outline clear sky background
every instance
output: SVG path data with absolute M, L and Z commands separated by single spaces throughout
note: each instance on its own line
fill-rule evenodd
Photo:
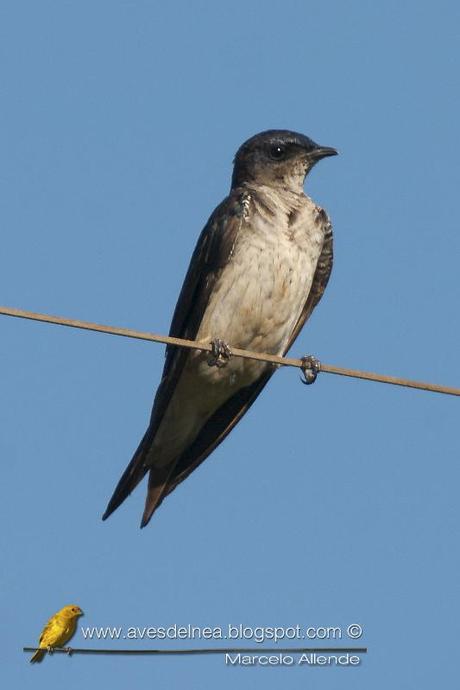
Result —
M 145 482 L 105 524 L 100 521 L 106 502 L 146 427 L 163 362 L 163 346 L 0 317 L 1 521 L 2 620 L 0 646 L 5 687 L 38 688 L 241 688 L 430 688 L 449 684 L 458 673 L 459 399 L 324 375 L 310 388 L 301 385 L 296 370 L 279 371 L 244 420 L 208 461 L 170 496 L 145 530 L 139 530 Z M 228 192 L 234 152 L 246 138 L 266 128 L 290 128 L 340 150 L 340 157 L 320 162 L 307 182 L 307 192 L 330 213 L 335 228 L 335 265 L 326 295 L 291 352 L 316 354 L 324 362 L 460 386 L 459 356 L 460 10 L 458 2 L 271 1 L 267 2 L 23 1 L 3 2 L 0 11 L 2 89 L 0 178 L 1 202 L 0 302 L 6 305 L 155 332 L 166 332 L 197 236 L 212 211 Z M 45 620 L 62 605 L 75 602 L 85 610 L 84 625 L 138 626 L 187 625 L 344 626 L 360 622 L 369 651 L 359 668 L 227 668 L 222 657 L 51 657 L 32 667 L 21 647 L 35 644 Z M 203 645 L 201 641 L 85 641 L 79 631 L 73 646 L 164 647 Z

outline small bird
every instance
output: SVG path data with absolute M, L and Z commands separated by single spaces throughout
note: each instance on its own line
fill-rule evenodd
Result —
M 305 176 L 321 158 L 338 154 L 335 149 L 319 145 L 304 135 L 286 130 L 269 130 L 253 136 L 240 147 L 236 154 L 230 193 L 211 215 L 198 240 L 173 316 L 169 335 L 212 345 L 212 353 L 168 346 L 163 374 L 155 399 L 148 428 L 130 463 L 121 478 L 103 516 L 107 518 L 126 498 L 148 472 L 149 476 L 147 497 L 141 527 L 145 526 L 162 500 L 200 464 L 222 441 L 250 407 L 277 368 L 271 364 L 231 356 L 229 345 L 246 350 L 283 355 L 288 351 L 323 294 L 332 269 L 332 227 L 326 212 L 303 193 Z
M 76 630 L 78 618 L 83 615 L 83 611 L 77 605 L 67 605 L 51 617 L 44 627 L 39 639 L 39 648 L 33 655 L 30 660 L 31 664 L 43 661 L 46 651 L 50 652 L 57 647 L 63 647 L 72 637 Z

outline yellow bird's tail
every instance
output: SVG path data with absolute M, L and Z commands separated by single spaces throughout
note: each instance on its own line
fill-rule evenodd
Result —
M 34 663 L 41 662 L 43 659 L 46 653 L 46 649 L 37 649 L 37 650 L 33 655 L 30 660 L 30 663 Z

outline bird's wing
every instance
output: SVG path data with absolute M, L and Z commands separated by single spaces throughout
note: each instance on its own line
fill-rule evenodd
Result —
M 163 498 L 175 489 L 178 484 L 188 477 L 191 472 L 202 462 L 227 435 L 250 407 L 266 384 L 276 369 L 274 367 L 267 371 L 253 384 L 239 391 L 222 406 L 207 422 L 191 446 L 183 453 L 178 462 L 163 494 Z M 311 288 L 300 316 L 296 323 L 288 343 L 282 354 L 285 355 L 290 348 L 305 323 L 320 300 L 325 290 L 331 273 L 333 261 L 333 244 L 332 225 L 326 213 L 322 210 L 325 233 L 322 250 L 317 264 Z M 220 433 L 216 437 L 215 428 L 220 429 Z
M 62 625 L 60 621 L 59 614 L 54 614 L 45 625 L 40 636 L 38 645 L 39 649 L 34 653 L 30 660 L 31 663 L 41 662 L 45 656 L 46 648 L 51 647 L 60 646 L 62 643 L 61 637 L 62 629 Z
M 53 615 L 46 624 L 43 629 L 39 639 L 39 645 L 47 646 L 51 645 L 55 642 L 56 632 L 56 615 Z
M 208 221 L 198 240 L 174 313 L 170 330 L 171 336 L 194 340 L 214 286 L 232 253 L 238 233 L 244 219 L 244 192 L 235 189 L 215 210 Z M 166 350 L 166 359 L 162 378 L 155 399 L 149 426 L 139 446 L 119 482 L 104 514 L 104 520 L 125 500 L 149 469 L 144 462 L 177 384 L 189 353 L 187 349 L 168 346 Z M 169 474 L 163 478 L 166 485 Z
M 161 499 L 162 500 L 170 493 L 199 466 L 224 439 L 247 411 L 258 396 L 276 370 L 273 366 L 263 374 L 251 385 L 241 389 L 232 397 L 228 400 L 214 413 L 203 427 L 192 444 L 180 457 L 168 482 Z M 156 507 L 160 506 L 159 502 Z
M 303 326 L 310 316 L 316 306 L 319 302 L 325 290 L 329 280 L 333 264 L 333 240 L 332 225 L 325 211 L 321 209 L 320 213 L 323 219 L 325 227 L 325 232 L 322 250 L 318 261 L 313 280 L 312 285 L 303 309 L 294 327 L 293 331 L 286 347 L 283 353 L 283 357 L 291 347 Z

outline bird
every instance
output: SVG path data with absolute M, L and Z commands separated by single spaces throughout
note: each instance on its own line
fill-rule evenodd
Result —
M 304 193 L 304 180 L 318 160 L 338 154 L 335 148 L 319 145 L 305 135 L 293 131 L 272 129 L 256 134 L 242 144 L 235 155 L 230 193 L 212 213 L 198 239 L 174 312 L 169 335 L 212 346 L 212 353 L 167 346 L 163 373 L 155 397 L 148 428 L 114 491 L 102 519 L 107 519 L 148 473 L 148 487 L 141 527 L 145 527 L 165 497 L 187 478 L 224 439 L 254 402 L 277 368 L 274 364 L 231 356 L 231 347 L 280 355 L 288 351 L 323 294 L 331 273 L 333 258 L 332 225 L 326 212 Z
M 73 636 L 76 630 L 78 618 L 84 614 L 80 607 L 75 605 L 66 605 L 50 618 L 44 627 L 39 639 L 39 647 L 30 659 L 30 663 L 37 663 L 42 661 L 47 651 L 50 652 L 57 647 L 63 647 Z

